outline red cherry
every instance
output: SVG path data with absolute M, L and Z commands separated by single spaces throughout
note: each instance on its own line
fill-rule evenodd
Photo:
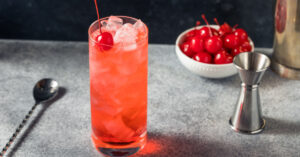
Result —
M 232 56 L 235 56 L 242 52 L 241 46 L 239 46 L 233 49 L 232 50 L 231 52 Z
M 224 44 L 225 48 L 232 49 L 238 46 L 239 44 L 239 38 L 233 34 L 231 34 L 233 33 L 229 34 L 224 37 Z
M 113 44 L 114 44 L 112 35 L 108 32 L 104 32 L 102 33 L 96 37 L 97 45 L 103 50 L 108 50 L 112 48 Z
M 197 26 L 199 26 L 201 24 L 200 21 L 197 21 L 195 26 L 194 29 L 188 32 L 185 37 L 185 41 L 188 41 L 193 37 L 199 34 L 199 29 L 198 31 Z
M 219 28 L 219 32 L 220 36 L 224 36 L 226 33 L 226 32 L 220 29 Z
M 235 56 L 239 54 L 239 53 L 246 52 L 251 52 L 252 48 L 252 47 L 249 42 L 250 41 L 248 41 L 244 42 L 241 46 L 239 46 L 233 49 L 232 50 L 231 52 L 233 56 Z
M 192 37 L 196 35 L 196 32 L 199 30 L 194 29 L 190 31 L 186 34 L 186 37 Z
M 209 24 L 205 16 L 205 14 L 202 14 L 201 16 L 202 18 L 205 22 L 206 23 L 209 35 L 209 37 L 214 36 L 214 35 L 217 36 L 219 35 L 218 31 L 216 29 L 209 27 Z
M 106 32 L 102 32 L 101 27 L 99 12 L 98 6 L 97 4 L 97 0 L 94 0 L 95 5 L 97 13 L 98 22 L 100 33 L 101 34 L 96 37 L 96 44 L 100 49 L 104 51 L 104 50 L 108 50 L 112 48 L 113 44 L 114 44 L 112 35 L 110 33 Z
M 222 36 L 228 33 L 231 33 L 232 31 L 232 29 L 230 25 L 225 22 L 223 25 L 220 25 L 217 19 L 218 18 L 214 18 L 215 23 L 220 27 L 218 30 L 219 35 Z
M 197 32 L 199 31 L 194 29 L 190 31 L 186 34 L 185 38 L 185 42 L 186 41 L 192 40 L 190 39 L 192 38 L 197 34 L 199 34 Z
M 226 34 L 232 33 L 232 28 L 229 24 L 225 22 L 225 23 L 220 26 L 219 30 L 219 34 L 222 36 Z
M 241 48 L 242 52 L 251 52 L 252 50 L 252 46 L 251 46 L 249 41 L 248 40 L 246 41 L 241 44 Z
M 208 32 L 210 32 L 208 27 L 202 27 L 199 31 L 199 36 L 202 38 L 206 38 L 210 36 L 210 33 Z
M 224 50 L 219 51 L 215 56 L 214 61 L 215 64 L 223 64 L 232 63 L 233 57 Z
M 209 28 L 205 26 L 206 27 L 202 27 L 202 28 L 198 30 L 198 34 L 201 38 L 205 39 L 204 38 L 210 37 L 210 32 Z M 213 37 L 214 36 L 218 36 L 219 34 L 217 30 L 213 28 L 210 28 L 212 32 Z
M 190 42 L 190 46 L 191 50 L 195 52 L 199 52 L 203 51 L 204 43 L 203 39 L 199 36 L 193 36 L 195 37 L 191 38 Z
M 247 32 L 243 29 L 239 28 L 234 31 L 234 35 L 238 37 L 241 43 L 248 40 L 248 36 Z
M 204 43 L 205 49 L 205 50 L 209 52 L 210 53 L 214 54 L 215 53 L 221 49 L 222 49 L 222 44 L 223 46 L 221 38 L 218 36 L 213 36 L 211 37 L 210 37 L 205 40 L 205 45 Z
M 191 40 L 194 36 L 186 36 L 184 40 L 182 41 L 185 42 L 190 42 Z
M 190 31 L 186 34 L 187 37 L 191 36 L 195 36 L 196 35 L 196 31 L 198 31 L 194 29 Z
M 182 43 L 180 46 L 181 51 L 186 55 L 189 57 L 191 57 L 196 53 L 192 51 L 190 45 L 190 44 L 187 40 L 187 42 Z
M 212 61 L 212 56 L 208 53 L 204 52 L 201 52 L 197 53 L 197 54 L 193 56 L 193 59 L 199 62 L 206 63 L 210 64 Z

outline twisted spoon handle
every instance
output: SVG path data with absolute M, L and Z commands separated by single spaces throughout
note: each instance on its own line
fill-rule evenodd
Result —
M 21 123 L 15 131 L 14 133 L 6 144 L 4 148 L 2 150 L 0 154 L 0 157 L 3 157 L 6 152 L 11 145 L 14 141 L 20 132 L 21 130 L 24 126 L 28 120 L 29 119 L 36 108 L 36 107 L 38 104 L 39 103 L 35 103 L 35 105 L 33 105 L 31 109 L 27 114 Z

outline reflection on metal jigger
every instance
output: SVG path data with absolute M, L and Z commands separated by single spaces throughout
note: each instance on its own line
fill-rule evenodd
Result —
M 267 56 L 260 53 L 246 52 L 240 54 L 235 57 L 233 62 L 238 70 L 242 82 L 241 87 L 240 95 L 238 100 L 233 114 L 229 121 L 231 128 L 237 132 L 248 134 L 253 134 L 260 133 L 264 129 L 265 125 L 265 121 L 262 117 L 260 99 L 258 86 L 265 72 L 268 68 L 270 64 L 270 60 Z

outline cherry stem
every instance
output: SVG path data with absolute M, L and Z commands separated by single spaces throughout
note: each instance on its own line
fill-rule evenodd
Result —
M 197 31 L 197 26 L 199 26 L 201 24 L 200 21 L 197 21 L 195 26 L 194 29 L 194 37 L 196 32 L 197 34 L 196 29 Z
M 212 36 L 212 32 L 208 22 L 204 14 L 201 15 L 203 20 L 204 20 L 206 24 L 209 29 L 210 35 L 211 38 Z
M 219 26 L 220 26 L 219 22 L 218 22 L 217 18 L 214 18 L 215 23 Z
M 238 27 L 238 24 L 237 24 L 233 26 L 233 30 L 234 29 Z
M 97 2 L 97 0 L 94 0 L 95 5 L 97 14 L 98 22 L 100 33 L 101 35 L 102 33 L 101 26 L 99 12 Z

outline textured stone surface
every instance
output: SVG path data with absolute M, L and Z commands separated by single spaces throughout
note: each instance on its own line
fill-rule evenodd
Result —
M 239 91 L 239 80 L 238 76 L 217 80 L 205 79 L 190 73 L 177 60 L 174 50 L 174 46 L 164 45 L 149 45 L 149 84 L 148 123 L 149 141 L 145 149 L 136 156 L 157 157 L 177 156 L 181 157 L 192 156 L 219 156 L 234 157 L 281 156 L 290 157 L 300 156 L 300 105 L 300 82 L 280 78 L 269 70 L 265 75 L 261 84 L 261 97 L 263 114 L 266 118 L 267 122 L 266 130 L 260 135 L 243 135 L 232 132 L 228 124 L 228 120 L 233 110 Z M 24 41 L 7 41 L 1 40 L 0 45 L 0 120 L 0 146 L 3 147 L 23 117 L 34 103 L 32 96 L 32 85 L 42 77 L 51 77 L 56 79 L 60 85 L 66 88 L 66 92 L 61 99 L 50 105 L 39 106 L 33 117 L 8 155 L 14 157 L 69 157 L 89 157 L 102 156 L 93 148 L 90 138 L 89 80 L 88 73 L 88 45 L 84 42 L 46 42 Z

